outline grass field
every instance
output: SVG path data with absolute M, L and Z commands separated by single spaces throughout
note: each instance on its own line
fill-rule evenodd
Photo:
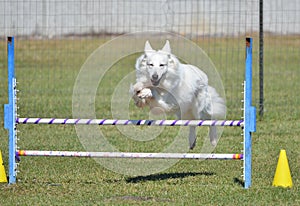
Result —
M 298 90 L 300 86 L 300 40 L 299 36 L 281 37 L 271 36 L 265 39 L 265 112 L 264 117 L 257 120 L 257 132 L 253 134 L 253 170 L 252 187 L 245 191 L 242 186 L 242 161 L 211 161 L 181 160 L 168 169 L 155 174 L 133 176 L 120 174 L 107 169 L 92 159 L 68 158 L 22 157 L 19 168 L 17 185 L 0 184 L 0 205 L 178 205 L 300 205 L 300 98 Z M 16 65 L 19 93 L 19 112 L 22 117 L 72 117 L 72 102 L 73 86 L 79 71 L 86 58 L 100 45 L 104 43 L 106 39 L 78 39 L 58 40 L 16 40 Z M 238 38 L 200 40 L 200 45 L 208 54 L 216 66 L 224 84 L 228 109 L 227 119 L 239 119 L 241 115 L 241 84 L 243 80 L 244 58 L 244 39 Z M 19 125 L 20 137 L 18 144 L 22 149 L 82 151 L 85 149 L 77 137 L 74 126 L 26 125 Z M 114 87 L 128 72 L 132 72 L 136 54 L 116 62 L 106 74 L 97 91 L 95 110 L 98 118 L 111 118 L 111 106 L 110 102 Z M 123 151 L 145 151 L 152 152 L 159 151 L 170 144 L 178 131 L 173 128 L 166 128 L 162 134 L 153 140 L 138 142 L 123 137 L 115 127 L 106 127 L 101 131 L 109 137 L 109 142 Z M 273 187 L 272 184 L 280 149 L 286 149 L 294 184 L 291 189 Z M 239 153 L 242 148 L 241 130 L 237 128 L 225 128 L 221 138 L 214 152 L 219 153 Z M 7 103 L 6 45 L 3 39 L 0 44 L 0 81 L 0 116 L 3 116 L 3 104 Z M 258 92 L 257 39 L 253 39 L 256 43 L 254 49 L 254 86 L 253 90 L 254 100 L 253 105 L 258 106 Z M 0 145 L 6 170 L 8 164 L 7 133 L 2 126 L 0 130 L 1 143 Z M 132 117 L 141 118 L 147 117 L 147 111 L 138 111 L 131 103 L 130 110 Z M 198 129 L 199 143 L 204 140 L 199 137 L 206 133 L 206 129 Z M 194 152 L 199 152 L 201 148 L 197 147 Z M 3 126 L 3 117 L 0 122 Z

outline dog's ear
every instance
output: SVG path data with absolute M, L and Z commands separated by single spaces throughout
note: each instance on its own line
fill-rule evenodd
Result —
M 153 50 L 149 42 L 150 41 L 146 41 L 144 51 L 145 53 L 150 51 L 154 51 Z
M 171 53 L 171 51 L 170 44 L 168 40 L 166 40 L 166 42 L 164 46 L 161 51 L 163 51 L 167 53 Z

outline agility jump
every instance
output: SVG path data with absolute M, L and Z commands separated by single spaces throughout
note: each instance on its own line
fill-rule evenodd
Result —
M 19 118 L 17 114 L 17 83 L 15 75 L 14 58 L 14 37 L 8 37 L 7 43 L 8 59 L 8 104 L 4 104 L 4 126 L 9 132 L 9 184 L 16 184 L 17 176 L 17 171 L 18 161 L 20 156 L 34 156 L 79 157 L 102 158 L 153 158 L 162 159 L 211 159 L 234 160 L 243 160 L 243 172 L 244 188 L 249 188 L 251 184 L 252 163 L 251 165 L 252 153 L 251 133 L 256 131 L 256 111 L 255 107 L 251 106 L 252 102 L 252 38 L 246 38 L 245 81 L 244 79 L 243 120 L 129 120 L 107 119 L 77 119 L 41 118 Z M 188 153 L 141 153 L 119 152 L 90 152 L 68 151 L 49 151 L 27 150 L 21 150 L 17 149 L 17 124 L 42 124 L 93 125 L 125 125 L 170 126 L 230 126 L 241 127 L 243 130 L 243 154 L 210 154 Z

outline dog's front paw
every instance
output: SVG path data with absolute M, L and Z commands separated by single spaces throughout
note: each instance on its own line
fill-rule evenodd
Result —
M 136 94 L 137 95 L 144 87 L 143 83 L 139 82 L 138 82 L 131 87 L 135 95 Z
M 152 96 L 152 94 L 151 89 L 147 88 L 145 88 L 137 92 L 137 96 L 142 99 L 151 98 Z
M 130 87 L 129 92 L 131 96 L 134 101 L 134 104 L 138 107 L 142 108 L 148 105 L 146 99 L 149 95 L 150 96 L 148 89 L 145 90 L 143 87 L 144 85 L 140 82 L 138 82 L 134 85 L 130 85 Z M 150 91 L 150 92 L 152 96 L 151 89 Z
M 152 97 L 152 93 L 150 89 L 148 88 L 144 88 L 144 87 L 143 83 L 139 82 L 137 82 L 133 87 L 134 94 L 140 98 L 143 99 L 147 98 L 151 98 Z

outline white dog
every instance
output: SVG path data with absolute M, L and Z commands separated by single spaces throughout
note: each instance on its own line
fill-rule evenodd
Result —
M 139 57 L 136 62 L 136 84 L 130 88 L 130 92 L 137 106 L 142 107 L 149 106 L 152 113 L 156 114 L 165 113 L 175 113 L 178 119 L 192 120 L 193 119 L 210 119 L 225 118 L 226 108 L 224 100 L 219 95 L 214 88 L 208 85 L 208 78 L 206 74 L 198 68 L 192 65 L 182 64 L 171 52 L 169 41 L 166 41 L 166 43 L 162 49 L 157 51 L 153 50 L 148 40 L 145 44 L 144 54 Z M 196 126 L 190 126 L 189 141 L 190 150 L 194 148 L 196 143 Z M 217 131 L 216 126 L 210 126 L 209 134 L 211 143 L 214 147 L 217 143 Z

